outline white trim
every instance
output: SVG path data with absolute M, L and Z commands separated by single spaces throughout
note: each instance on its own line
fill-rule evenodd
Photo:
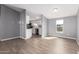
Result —
M 56 33 L 63 34 L 63 31 L 61 32 L 56 31 Z
M 8 38 L 4 39 L 0 39 L 0 41 L 5 41 L 17 38 L 20 38 L 20 36 L 18 36 L 16 37 Z
M 0 41 L 5 41 L 14 39 L 19 38 L 25 39 L 25 40 L 29 38 L 25 38 L 21 36 L 17 36 L 17 37 L 8 38 L 4 39 L 0 39 Z
M 53 36 L 50 34 L 47 35 L 50 37 L 58 37 L 65 38 L 72 39 L 76 40 L 77 38 L 68 37 L 58 36 Z
M 72 39 L 76 40 L 78 38 L 66 37 L 60 36 L 58 37 L 65 38 Z
M 57 32 L 57 23 L 56 25 L 56 33 L 60 33 L 63 34 L 64 32 L 64 20 L 62 19 L 58 19 L 55 21 L 57 22 L 57 20 L 63 20 L 63 24 L 62 28 L 63 26 L 63 31 L 59 32 L 58 30 Z
M 27 39 L 31 39 L 29 38 L 25 38 L 21 36 L 20 37 L 20 38 L 25 39 L 26 40 Z
M 25 39 L 24 37 L 20 36 L 20 38 Z

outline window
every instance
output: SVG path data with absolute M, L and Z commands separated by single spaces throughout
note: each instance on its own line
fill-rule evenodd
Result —
M 63 33 L 63 29 L 64 31 L 63 26 L 64 21 L 62 20 L 56 20 L 56 32 L 59 33 Z

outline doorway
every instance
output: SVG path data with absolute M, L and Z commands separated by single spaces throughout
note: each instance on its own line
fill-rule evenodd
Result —
M 33 26 L 32 31 L 32 37 L 41 37 L 42 33 L 41 20 L 31 20 L 32 26 Z

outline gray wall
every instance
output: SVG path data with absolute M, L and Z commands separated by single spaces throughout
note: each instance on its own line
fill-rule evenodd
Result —
M 77 18 L 77 38 L 79 41 L 79 11 L 78 9 Z
M 1 11 L 0 22 L 0 39 L 4 39 L 9 38 L 20 36 L 20 32 L 19 27 L 20 29 L 19 22 L 19 13 L 7 7 L 2 5 L 1 7 Z
M 64 38 L 68 37 L 73 38 L 77 38 L 77 21 L 76 16 L 69 16 L 71 17 L 67 17 L 55 19 L 48 20 L 48 35 L 53 36 L 62 37 L 66 37 Z M 60 19 L 58 20 L 63 19 L 64 21 L 64 32 L 62 33 L 56 33 L 56 20 Z

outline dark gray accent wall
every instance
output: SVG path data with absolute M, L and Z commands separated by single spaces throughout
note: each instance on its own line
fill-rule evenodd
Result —
M 1 5 L 1 10 L 0 23 L 0 39 L 4 39 L 9 38 L 20 36 L 20 27 L 19 22 L 20 18 L 19 20 L 20 15 L 19 17 L 19 12 L 17 12 L 3 5 Z
M 66 37 L 64 38 L 68 37 L 73 38 L 77 38 L 77 17 L 75 16 L 72 16 L 68 17 L 60 18 L 48 20 L 48 35 L 60 37 Z M 62 19 L 64 20 L 64 32 L 62 33 L 56 33 L 56 20 L 59 20 Z

